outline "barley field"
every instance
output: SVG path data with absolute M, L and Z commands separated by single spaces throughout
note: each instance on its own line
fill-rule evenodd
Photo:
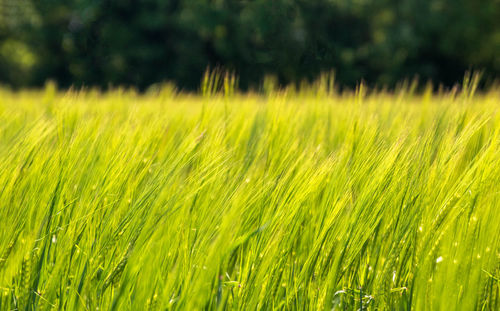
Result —
M 177 92 L 167 85 L 142 94 L 122 89 L 100 92 L 91 89 L 60 91 L 50 83 L 44 90 L 0 91 L 0 310 L 13 310 L 500 310 L 500 87 L 477 92 L 473 81 L 450 91 L 434 92 L 429 88 L 416 93 L 410 85 L 391 92 L 368 90 L 361 85 L 355 92 L 338 92 L 324 81 L 300 88 L 275 89 L 270 82 L 261 93 L 237 93 L 228 82 L 219 90 L 207 82 L 199 95 Z

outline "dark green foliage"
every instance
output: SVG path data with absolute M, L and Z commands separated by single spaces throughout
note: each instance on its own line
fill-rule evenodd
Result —
M 500 2 L 495 0 L 358 0 L 140 0 L 0 0 L 0 81 L 15 86 L 41 85 L 48 79 L 55 79 L 61 86 L 78 85 L 133 85 L 143 89 L 156 82 L 173 81 L 182 88 L 193 89 L 199 86 L 200 78 L 207 67 L 220 66 L 237 73 L 242 88 L 259 85 L 265 75 L 275 75 L 280 83 L 291 83 L 314 79 L 321 72 L 335 70 L 339 84 L 352 86 L 364 78 L 367 82 L 392 86 L 397 81 L 417 75 L 423 79 L 430 79 L 449 85 L 461 79 L 467 69 L 484 69 L 486 77 L 497 77 L 500 71 Z

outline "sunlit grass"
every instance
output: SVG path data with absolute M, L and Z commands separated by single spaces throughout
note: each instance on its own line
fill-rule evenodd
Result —
M 376 92 L 336 93 L 326 81 L 302 89 L 266 90 L 265 95 L 233 94 L 234 77 L 229 77 L 219 93 L 208 76 L 201 96 L 178 94 L 166 86 L 140 96 L 130 91 L 81 91 L 57 92 L 52 85 L 41 91 L 0 91 L 0 310 L 102 310 L 229 309 L 250 310 L 289 309 L 327 310 L 334 309 L 497 310 L 500 306 L 499 287 L 500 269 L 500 91 L 496 89 L 474 95 L 474 84 L 467 82 L 463 91 L 415 94 L 409 87 L 393 93 Z

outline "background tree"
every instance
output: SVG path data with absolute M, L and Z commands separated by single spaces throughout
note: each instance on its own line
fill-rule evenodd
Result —
M 500 0 L 358 0 L 354 1 L 342 0 L 109 0 L 0 0 L 0 82 L 16 87 L 42 85 L 46 79 L 55 79 L 61 86 L 78 85 L 132 85 L 143 89 L 154 83 L 169 80 L 186 89 L 197 89 L 203 72 L 209 66 L 220 66 L 234 71 L 239 75 L 242 88 L 259 85 L 265 75 L 275 75 L 281 83 L 299 82 L 304 79 L 314 79 L 320 72 L 336 70 L 338 83 L 350 86 L 363 79 L 369 83 L 393 86 L 396 82 L 416 75 L 449 85 L 461 79 L 467 69 L 483 69 L 488 77 L 498 77 L 500 68 Z

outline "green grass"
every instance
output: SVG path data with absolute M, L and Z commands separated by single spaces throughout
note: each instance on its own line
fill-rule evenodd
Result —
M 273 310 L 385 310 L 498 310 L 500 306 L 500 88 L 475 95 L 473 84 L 467 82 L 463 91 L 417 94 L 405 87 L 393 93 L 375 92 L 335 93 L 326 82 L 307 87 L 298 92 L 292 89 L 274 90 L 270 81 L 262 94 L 232 94 L 232 81 L 223 86 L 224 95 L 214 91 L 214 85 L 204 84 L 203 96 L 177 94 L 166 86 L 139 96 L 131 91 L 82 91 L 57 92 L 52 85 L 41 91 L 12 92 L 0 89 L 0 310 Z

